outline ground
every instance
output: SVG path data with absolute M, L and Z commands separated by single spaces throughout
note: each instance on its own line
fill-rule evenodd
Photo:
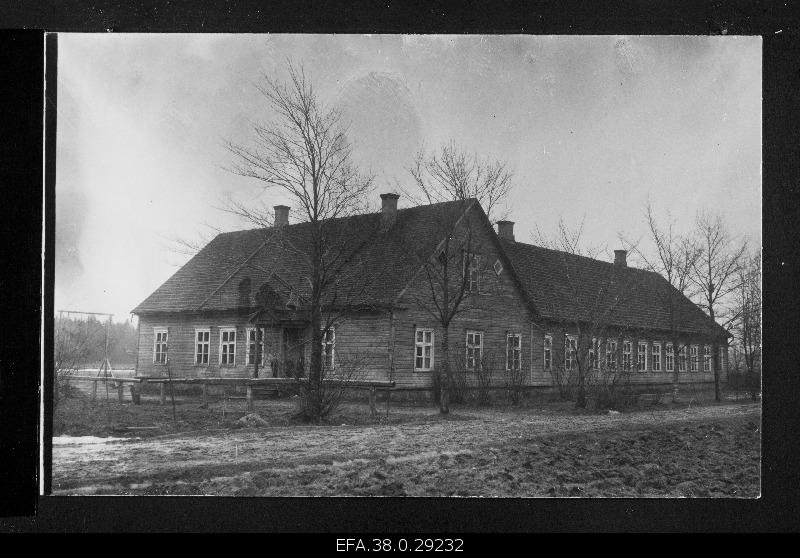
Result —
M 188 494 L 290 496 L 621 496 L 757 497 L 760 492 L 760 404 L 740 402 L 710 405 L 655 406 L 629 413 L 578 413 L 569 403 L 551 403 L 524 407 L 455 407 L 449 416 L 442 418 L 434 407 L 392 403 L 387 417 L 384 403 L 379 404 L 380 417 L 370 418 L 366 404 L 348 403 L 329 423 L 318 426 L 303 425 L 293 418 L 294 402 L 286 398 L 256 401 L 256 411 L 269 426 L 241 426 L 238 419 L 245 415 L 243 400 L 214 401 L 204 410 L 195 397 L 178 397 L 175 422 L 171 405 L 145 399 L 142 405 L 77 397 L 60 404 L 54 416 L 53 494 Z M 73 437 L 98 436 L 103 439 Z

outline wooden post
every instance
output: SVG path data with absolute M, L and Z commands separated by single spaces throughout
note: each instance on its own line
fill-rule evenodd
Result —
M 207 408 L 208 404 L 208 391 L 207 384 L 202 384 L 202 408 Z
M 97 387 L 97 380 L 94 380 L 93 383 L 92 387 L 91 398 L 94 401 L 96 399 Z
M 166 401 L 166 385 L 163 381 L 160 384 L 160 405 L 164 405 Z
M 253 411 L 254 409 L 253 401 L 252 386 L 248 384 L 246 387 L 246 410 L 249 411 Z
M 118 391 L 118 399 L 121 404 L 123 402 L 124 394 L 123 390 L 125 385 L 121 382 L 119 382 L 117 387 Z
M 369 394 L 370 418 L 374 418 L 376 414 L 376 390 L 373 385 L 369 390 Z

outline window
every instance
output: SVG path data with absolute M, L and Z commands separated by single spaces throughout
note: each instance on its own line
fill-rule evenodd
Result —
M 698 346 L 693 344 L 690 348 L 690 371 L 694 372 L 698 371 Z
M 652 352 L 652 369 L 655 373 L 661 371 L 661 343 L 653 343 Z
M 708 345 L 704 345 L 703 371 L 707 372 L 711 371 L 712 347 Z
M 167 357 L 168 329 L 164 328 L 154 328 L 154 351 L 153 362 L 156 364 L 165 364 Z
M 466 333 L 466 365 L 467 369 L 473 370 L 481 365 L 482 353 L 482 341 L 483 337 L 482 332 L 468 330 Z
M 609 370 L 616 370 L 617 364 L 617 344 L 616 340 L 612 340 L 606 339 L 606 368 Z
M 235 366 L 235 355 L 236 333 L 235 328 L 220 328 L 220 365 L 229 366 Z
M 323 330 L 322 345 L 323 364 L 325 369 L 329 370 L 333 370 L 334 366 L 335 346 L 335 331 L 332 326 L 327 329 L 327 331 Z
M 597 338 L 593 338 L 589 350 L 589 365 L 591 369 L 595 370 L 599 370 L 599 363 L 598 352 L 599 347 Z
M 625 340 L 623 343 L 623 351 L 622 370 L 631 370 L 632 366 L 632 341 Z
M 674 348 L 671 343 L 667 343 L 665 350 L 665 370 L 669 372 L 674 372 Z
M 415 362 L 414 369 L 418 371 L 428 371 L 432 370 L 434 357 L 433 348 L 433 344 L 434 334 L 432 329 L 417 329 L 415 333 Z
M 500 275 L 503 269 L 502 263 L 501 263 L 499 259 L 493 264 L 493 268 L 495 272 L 498 277 Z
M 196 343 L 196 350 L 195 365 L 208 365 L 209 359 L 210 329 L 196 329 L 195 337 Z
M 266 333 L 264 328 L 255 329 L 257 328 L 247 328 L 247 334 L 248 346 L 246 362 L 247 365 L 254 365 L 258 357 L 258 365 L 263 365 L 264 341 Z M 259 337 L 257 341 L 256 339 L 257 331 Z M 258 347 L 256 351 L 256 341 Z
M 552 366 L 552 336 L 548 334 L 544 338 L 543 350 L 544 370 L 551 370 Z
M 576 363 L 576 339 L 571 336 L 565 336 L 565 349 L 564 353 L 565 361 L 564 365 L 566 370 L 574 370 Z
M 506 369 L 509 371 L 521 369 L 521 335 L 517 334 L 507 334 L 507 356 Z
M 466 291 L 477 293 L 479 288 L 479 263 L 480 257 L 474 254 L 465 251 L 463 254 L 463 270 L 466 280 Z
M 686 372 L 686 346 L 680 346 L 678 353 L 678 372 Z
M 639 341 L 637 349 L 637 367 L 638 371 L 643 372 L 647 370 L 647 342 L 643 341 Z

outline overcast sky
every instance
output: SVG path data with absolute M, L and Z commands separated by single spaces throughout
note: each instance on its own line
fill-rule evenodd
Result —
M 643 209 L 648 198 L 664 217 L 671 213 L 680 231 L 690 228 L 697 208 L 720 212 L 737 235 L 746 235 L 758 246 L 761 239 L 761 37 L 631 37 L 263 35 L 183 35 L 59 34 L 55 308 L 114 313 L 116 321 L 128 318 L 130 311 L 190 257 L 176 252 L 172 238 L 203 239 L 213 235 L 209 225 L 226 231 L 249 227 L 217 209 L 227 194 L 251 200 L 259 193 L 256 183 L 223 170 L 232 162 L 223 142 L 250 138 L 249 121 L 269 119 L 265 105 L 253 85 L 262 73 L 283 77 L 286 57 L 304 65 L 324 103 L 339 107 L 350 122 L 350 135 L 359 163 L 377 175 L 373 207 L 379 208 L 378 194 L 408 181 L 407 166 L 420 146 L 434 147 L 452 139 L 470 151 L 506 161 L 515 174 L 509 205 L 517 240 L 530 241 L 537 225 L 545 234 L 554 231 L 560 215 L 573 224 L 585 219 L 586 239 L 612 250 L 619 246 L 618 232 L 634 239 L 645 235 Z M 263 199 L 270 205 L 291 201 L 275 190 Z

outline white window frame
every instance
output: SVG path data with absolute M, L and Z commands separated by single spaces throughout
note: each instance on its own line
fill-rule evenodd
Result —
M 236 350 L 237 332 L 235 327 L 229 326 L 219 328 L 219 366 L 232 367 L 236 366 Z M 233 341 L 230 341 L 230 337 L 227 341 L 222 341 L 225 333 L 233 333 Z M 231 358 L 230 346 L 233 345 L 232 358 L 233 362 L 230 362 Z M 228 348 L 227 354 L 224 355 L 223 346 Z M 223 356 L 227 357 L 228 362 L 223 363 Z
M 652 347 L 652 372 L 661 372 L 661 355 L 662 357 L 661 348 L 661 342 L 653 342 Z
M 169 332 L 167 327 L 153 327 L 153 363 L 159 365 L 165 365 L 168 357 L 168 352 Z
M 703 371 L 708 372 L 712 371 L 711 365 L 713 353 L 711 345 L 704 345 L 703 348 L 704 349 L 703 356 Z
M 334 326 L 330 326 L 326 332 L 325 328 L 322 328 L 322 337 L 321 341 L 322 349 L 322 359 L 323 365 L 327 367 L 327 370 L 332 371 L 335 369 L 335 350 L 336 338 Z M 330 366 L 327 365 L 328 347 L 330 347 Z M 329 333 L 330 338 L 326 338 Z
M 194 349 L 194 366 L 208 366 L 210 362 L 210 335 L 211 331 L 210 327 L 206 327 L 202 328 L 195 328 L 194 341 L 193 345 Z M 206 350 L 205 355 L 205 362 L 198 362 L 198 356 L 204 354 L 199 350 L 199 346 L 205 346 Z M 207 334 L 207 339 L 200 341 L 198 338 L 201 333 Z
M 648 369 L 648 359 L 647 361 L 648 353 L 648 345 L 647 341 L 641 341 L 641 340 L 637 342 L 637 371 L 642 372 L 646 372 Z M 642 351 L 642 347 L 644 347 L 644 351 Z
M 574 370 L 577 366 L 577 338 L 573 335 L 565 335 L 564 356 L 564 366 L 565 370 Z
M 543 366 L 544 370 L 552 370 L 552 334 L 545 334 L 543 342 Z
M 690 371 L 693 372 L 699 372 L 699 364 L 698 360 L 699 354 L 699 345 L 690 345 L 689 357 Z
M 592 338 L 590 347 L 588 353 L 589 362 L 587 367 L 592 370 L 599 370 L 599 346 L 597 338 Z
M 622 370 L 632 370 L 632 340 L 623 340 L 622 355 Z
M 506 336 L 506 370 L 511 372 L 514 362 L 518 365 L 512 370 L 521 370 L 522 366 L 522 361 L 521 357 L 522 351 L 522 338 L 521 334 L 513 333 L 508 333 Z M 516 340 L 514 345 L 510 345 L 509 343 L 512 339 Z M 509 353 L 511 353 L 511 358 L 509 358 Z
M 672 343 L 666 343 L 665 348 L 665 371 L 670 372 L 674 372 L 675 360 L 675 356 L 674 347 Z
M 260 357 L 259 366 L 264 366 L 265 345 L 266 333 L 266 328 L 247 327 L 246 330 L 246 348 L 245 357 L 247 366 L 253 366 L 255 363 L 251 356 L 251 348 L 253 348 L 252 355 Z M 258 330 L 256 329 L 261 329 L 261 339 L 259 344 L 261 345 L 261 351 L 258 351 L 258 347 L 253 347 L 258 341 L 254 336 L 251 340 L 251 335 Z
M 474 253 L 463 251 L 462 254 L 462 271 L 467 278 L 466 287 L 466 292 L 475 293 L 479 293 L 480 283 L 480 269 L 479 264 L 480 260 L 480 256 Z M 469 269 L 467 269 L 467 263 L 469 259 Z
M 467 330 L 465 338 L 465 365 L 468 370 L 474 370 L 480 367 L 482 361 L 483 349 L 483 343 L 484 335 L 483 331 L 477 330 Z M 475 343 L 476 336 L 479 336 L 479 343 Z M 472 343 L 470 343 L 470 336 L 472 336 Z M 471 360 L 473 364 L 469 364 Z
M 679 347 L 678 354 L 678 372 L 686 372 L 688 368 L 687 365 L 688 356 L 687 355 L 687 348 L 685 344 Z
M 606 347 L 606 370 L 617 370 L 617 339 L 606 339 L 605 345 Z
M 423 372 L 433 371 L 434 365 L 435 331 L 431 328 L 416 328 L 414 336 L 415 345 L 414 360 L 414 371 Z M 425 359 L 425 349 L 429 347 L 429 367 L 424 367 Z M 422 358 L 422 367 L 417 367 L 417 359 Z M 425 334 L 430 333 L 430 341 L 425 341 Z M 418 340 L 419 334 L 422 333 L 422 341 Z M 418 349 L 422 349 L 422 353 L 418 355 Z

